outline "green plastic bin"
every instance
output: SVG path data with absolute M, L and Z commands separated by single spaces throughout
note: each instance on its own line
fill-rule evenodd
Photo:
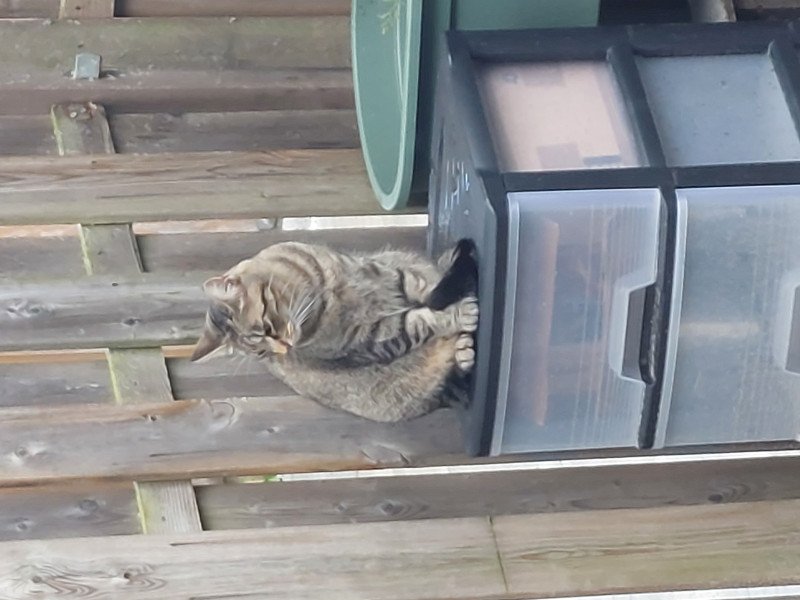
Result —
M 442 32 L 448 30 L 511 29 L 597 25 L 600 0 L 353 0 L 351 34 L 354 86 L 360 139 L 370 181 L 379 203 L 387 210 L 399 210 L 410 204 L 420 204 L 426 201 L 432 112 L 435 87 L 435 66 L 442 44 Z

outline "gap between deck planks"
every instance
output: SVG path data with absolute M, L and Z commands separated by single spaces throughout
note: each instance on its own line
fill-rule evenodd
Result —
M 11 600 L 68 588 L 83 589 L 83 594 L 129 599 L 159 597 L 286 597 L 296 599 L 462 599 L 466 600 L 528 598 L 759 586 L 790 585 L 800 583 L 800 500 L 772 502 L 633 509 L 423 521 L 294 527 L 270 530 L 17 542 L 0 543 L 0 593 Z
M 108 350 L 108 363 L 114 398 L 122 405 L 158 401 L 171 404 L 173 398 L 165 362 L 161 349 Z M 181 533 L 202 530 L 193 487 L 189 481 L 134 483 L 143 533 Z M 90 155 L 114 154 L 114 150 L 109 127 L 103 107 L 92 103 L 81 104 L 54 105 L 50 111 L 60 156 L 81 154 Z M 87 275 L 141 273 L 141 263 L 136 240 L 130 224 L 121 225 L 81 226 L 81 247 Z M 100 9 L 100 4 L 83 6 L 87 9 Z

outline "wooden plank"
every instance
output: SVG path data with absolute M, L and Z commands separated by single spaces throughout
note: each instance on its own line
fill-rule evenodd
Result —
M 301 230 L 287 231 L 277 230 L 243 233 L 228 233 L 145 235 L 138 238 L 145 269 L 150 272 L 200 270 L 225 271 L 240 261 L 252 256 L 269 245 L 286 241 L 295 241 L 325 244 L 337 249 L 360 251 L 376 250 L 388 245 L 425 252 L 426 227 L 383 227 L 362 229 L 356 228 L 305 231 Z
M 0 495 L 0 540 L 40 539 L 134 534 L 140 532 L 133 486 L 129 483 L 81 483 L 3 489 Z
M 99 102 L 119 112 L 169 112 L 179 114 L 183 112 L 307 109 L 352 109 L 354 105 L 351 72 L 347 69 L 302 68 L 253 71 L 242 69 L 218 70 L 214 68 L 161 69 L 156 63 L 150 70 L 135 71 L 114 76 L 104 76 L 96 80 L 73 79 L 58 72 L 33 72 L 24 76 L 15 75 L 4 78 L 0 74 L 0 88 L 4 92 L 0 101 L 0 114 L 36 115 L 45 112 L 51 104 Z
M 202 399 L 213 400 L 234 397 L 256 397 L 287 396 L 293 393 L 291 389 L 268 373 L 264 365 L 255 360 L 251 360 L 244 362 L 221 359 L 202 363 L 191 363 L 188 358 L 174 358 L 166 360 L 173 391 L 175 399 Z
M 168 375 L 162 352 L 158 349 L 135 349 L 133 350 L 109 351 L 108 359 L 116 398 L 119 403 L 125 405 L 147 404 L 158 400 L 169 405 L 173 399 Z M 189 481 L 137 482 L 135 486 L 143 532 L 148 533 L 184 533 L 202 530 L 194 489 Z
M 79 155 L 114 154 L 114 148 L 104 107 L 93 102 L 78 103 L 54 104 L 50 109 L 51 118 L 59 156 Z
M 84 222 L 94 224 L 127 222 L 232 218 L 268 218 L 380 214 L 382 210 L 369 187 L 360 152 L 356 150 L 289 150 L 283 151 L 120 156 L 8 158 L 0 161 L 0 225 Z
M 55 141 L 49 117 L 44 113 L 42 115 L 30 116 L 6 116 L 0 115 L 0 130 L 2 134 L 0 138 L 0 157 L 32 155 L 47 155 L 56 153 Z
M 164 597 L 176 598 L 289 597 L 295 599 L 490 600 L 649 592 L 798 584 L 800 580 L 800 501 L 762 503 L 510 516 L 490 520 L 479 518 L 285 528 L 281 529 L 158 536 L 110 537 L 79 541 L 74 540 L 7 542 L 0 546 L 0 593 L 11 600 L 45 594 L 68 586 L 96 597 L 137 598 Z
M 0 18 L 18 19 L 25 18 L 49 18 L 53 19 L 58 17 L 59 9 L 59 0 L 0 0 Z
M 108 350 L 108 361 L 115 398 L 120 405 L 139 404 L 147 404 L 158 401 L 171 403 L 173 399 L 166 367 L 163 356 L 159 349 L 132 349 L 128 350 Z
M 289 598 L 293 600 L 335 600 L 354 599 L 389 600 L 479 598 L 501 595 L 505 589 L 489 525 L 484 519 L 432 523 L 426 530 L 417 523 L 360 525 L 353 527 L 305 528 L 250 532 L 218 532 L 162 536 L 133 536 L 102 538 L 78 541 L 8 542 L 0 546 L 0 595 L 9 600 L 45 596 L 58 589 L 79 589 L 85 597 L 130 599 L 149 598 Z
M 797 584 L 800 576 L 800 501 L 790 501 L 597 512 L 592 511 L 565 513 L 558 515 L 507 516 L 494 519 L 494 531 L 510 595 L 531 594 L 535 597 L 704 589 L 711 587 L 736 588 Z
M 59 18 L 63 19 L 100 18 L 110 18 L 114 16 L 114 0 L 60 0 Z
M 73 280 L 54 280 L 35 283 L 0 280 L 0 330 L 4 331 L 0 343 L 0 350 L 28 350 L 65 348 L 138 347 L 153 347 L 165 344 L 192 343 L 199 334 L 207 304 L 201 289 L 201 283 L 208 274 L 192 273 L 190 277 L 144 275 L 137 277 L 96 277 Z
M 350 14 L 351 0 L 226 0 L 223 4 L 216 0 L 171 0 L 167 2 L 160 0 L 117 0 L 117 15 L 124 17 L 173 17 L 254 16 L 270 17 L 283 16 L 331 16 L 335 15 L 346 16 Z
M 68 276 L 78 276 L 84 274 L 84 269 L 81 258 L 80 240 L 76 237 L 58 237 L 36 238 L 27 237 L 13 238 L 0 238 L 0 275 L 7 277 L 13 277 L 32 274 L 42 276 L 47 275 L 63 277 Z
M 546 463 L 537 463 L 515 470 L 426 475 L 384 476 L 312 481 L 292 481 L 251 484 L 201 486 L 196 490 L 205 529 L 228 529 L 485 516 L 495 517 L 512 514 L 553 513 L 616 508 L 648 508 L 680 505 L 719 504 L 800 498 L 800 457 L 769 458 L 743 460 L 712 460 L 655 464 L 607 464 L 576 467 L 567 462 L 561 467 Z
M 113 395 L 107 367 L 103 362 L 91 361 L 65 363 L 54 363 L 0 364 L 0 406 L 37 406 L 94 403 L 109 403 L 113 401 Z
M 116 0 L 115 14 L 119 17 L 236 17 L 252 16 L 265 17 L 288 16 L 346 16 L 350 14 L 350 0 L 227 0 L 223 3 L 213 0 L 171 0 L 167 2 L 160 0 Z M 59 0 L 0 0 L 0 18 L 57 18 L 59 14 Z
M 0 414 L 0 486 L 21 485 L 79 478 L 107 478 L 144 481 L 223 475 L 240 475 L 403 466 L 431 462 L 463 460 L 456 413 L 443 409 L 420 419 L 400 424 L 373 423 L 336 411 L 326 409 L 309 400 L 292 396 L 211 401 L 181 401 L 120 406 L 88 405 L 78 413 L 72 407 L 6 408 Z
M 127 75 L 140 71 L 155 70 L 169 71 L 214 69 L 218 71 L 245 70 L 254 73 L 271 69 L 347 69 L 351 66 L 349 20 L 347 16 L 297 17 L 184 18 L 139 18 L 48 22 L 40 20 L 0 21 L 0 64 L 5 65 L 0 80 L 8 83 L 16 80 L 17 74 L 26 73 L 33 78 L 40 73 L 56 73 L 62 76 L 73 69 L 75 52 L 90 51 L 102 56 L 105 70 Z
M 170 404 L 173 399 L 165 362 L 161 349 L 108 350 L 108 365 L 115 399 L 121 405 L 158 401 Z M 134 483 L 142 530 L 146 533 L 180 533 L 202 530 L 193 487 L 189 481 Z M 80 226 L 82 252 L 87 274 L 137 274 L 142 270 L 136 240 L 130 224 L 119 225 Z M 82 114 L 77 107 L 54 107 L 52 113 L 60 154 L 113 154 L 114 149 L 104 111 L 92 103 L 85 112 L 85 118 L 77 118 Z
M 138 246 L 130 224 L 121 225 L 97 225 L 80 227 L 80 237 L 86 271 L 87 275 L 109 275 L 127 273 L 139 273 L 141 269 L 141 261 Z
M 359 148 L 359 141 L 355 114 L 353 110 L 273 111 L 256 112 L 123 114 L 112 114 L 111 121 L 117 147 L 121 153 L 140 153 L 239 151 L 252 151 L 265 150 Z

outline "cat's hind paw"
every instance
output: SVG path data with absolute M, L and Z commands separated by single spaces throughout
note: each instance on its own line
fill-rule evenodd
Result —
M 456 367 L 461 373 L 466 374 L 470 372 L 474 366 L 475 362 L 475 358 L 474 341 L 472 335 L 468 333 L 463 333 L 456 339 L 455 350 L 455 363 Z

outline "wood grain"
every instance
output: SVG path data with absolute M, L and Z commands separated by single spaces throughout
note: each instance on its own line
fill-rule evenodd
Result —
M 60 0 L 59 18 L 63 19 L 100 18 L 110 18 L 114 16 L 114 0 Z
M 510 594 L 531 594 L 535 597 L 701 589 L 712 587 L 732 588 L 798 584 L 800 576 L 800 501 L 791 501 L 624 510 L 608 512 L 585 511 L 550 515 L 510 516 L 494 518 L 494 532 Z
M 85 267 L 87 275 L 110 275 L 128 273 L 139 273 L 141 269 L 141 261 L 138 246 L 130 224 L 104 225 L 80 226 L 80 238 Z
M 160 349 L 132 349 L 128 350 L 109 350 L 108 361 L 117 402 L 122 405 L 146 404 L 158 400 L 169 405 L 173 399 L 165 362 Z M 135 488 L 143 532 L 148 533 L 184 533 L 202 530 L 194 489 L 188 480 L 158 482 L 135 482 Z
M 228 233 L 152 235 L 138 236 L 144 267 L 149 272 L 202 270 L 225 271 L 242 260 L 250 257 L 270 245 L 286 241 L 295 241 L 324 244 L 340 250 L 373 251 L 390 244 L 394 247 L 425 252 L 426 232 L 425 227 L 389 227 L 385 228 L 354 228 L 323 230 L 269 231 L 232 234 Z
M 288 396 L 293 394 L 293 390 L 269 374 L 264 365 L 255 360 L 244 361 L 220 359 L 202 363 L 191 363 L 188 358 L 171 358 L 166 361 L 172 385 L 173 396 L 177 399 L 202 399 L 213 400 L 234 397 L 257 397 Z
M 126 114 L 112 113 L 111 118 L 116 144 L 120 152 L 146 154 L 164 153 L 304 149 L 354 149 L 360 147 L 354 110 L 293 110 L 273 111 L 249 112 L 182 113 Z
M 270 152 L 224 152 L 123 156 L 6 158 L 0 161 L 0 225 L 82 222 L 86 224 L 176 220 L 380 214 L 381 209 L 370 189 L 360 152 L 356 150 L 291 150 Z
M 89 361 L 66 363 L 54 363 L 0 364 L 0 406 L 36 406 L 93 403 L 109 403 L 113 401 L 113 395 L 108 370 L 104 362 Z M 190 379 L 183 385 L 192 388 Z
M 86 49 L 102 56 L 104 69 L 119 73 L 153 70 L 199 70 L 203 69 L 265 71 L 271 69 L 347 69 L 351 66 L 350 53 L 349 19 L 345 16 L 291 17 L 194 18 L 182 16 L 174 18 L 142 18 L 71 21 L 0 21 L 0 60 L 4 66 L 0 80 L 4 82 L 15 81 L 16 74 L 25 73 L 33 77 L 38 73 L 68 73 L 74 66 L 74 57 L 77 50 Z
M 345 16 L 350 14 L 350 0 L 227 0 L 223 3 L 213 0 L 171 0 L 167 2 L 160 0 L 116 0 L 116 17 L 177 17 L 286 16 L 329 16 L 338 15 Z M 0 0 L 0 18 L 57 18 L 59 13 L 59 0 Z
M 618 508 L 649 508 L 680 505 L 717 504 L 800 498 L 800 458 L 763 458 L 754 460 L 712 461 L 642 465 L 614 465 L 536 469 L 459 474 L 365 477 L 317 481 L 293 481 L 198 487 L 197 493 L 205 529 L 227 529 L 484 516 L 494 517 L 513 514 L 552 513 Z
M 140 532 L 133 486 L 129 483 L 106 483 L 102 484 L 79 482 L 80 483 L 4 489 L 0 495 L 0 541 L 26 539 L 47 539 L 52 538 L 134 534 Z
M 18 19 L 21 18 L 57 18 L 59 11 L 59 0 L 0 0 L 0 18 Z
M 100 276 L 73 280 L 53 280 L 34 283 L 0 280 L 0 328 L 3 332 L 0 350 L 27 350 L 64 348 L 153 347 L 168 343 L 192 343 L 199 334 L 207 304 L 200 286 L 206 274 L 194 273 L 190 277 L 149 275 L 122 277 Z
M 800 501 L 784 501 L 713 506 L 674 507 L 499 517 L 301 527 L 266 530 L 155 536 L 111 537 L 80 541 L 73 540 L 9 542 L 0 545 L 0 593 L 11 600 L 55 593 L 79 593 L 86 598 L 201 598 L 245 597 L 311 599 L 471 599 L 547 598 L 588 594 L 611 594 L 794 584 L 800 580 Z
M 15 277 L 25 275 L 45 275 L 62 277 L 69 276 L 78 276 L 84 274 L 84 269 L 81 257 L 80 242 L 78 238 L 72 237 L 26 238 L 0 238 L 0 275 L 4 277 Z
M 224 4 L 216 0 L 171 0 L 167 2 L 160 0 L 117 0 L 117 15 L 128 17 L 158 17 L 175 16 L 186 17 L 195 16 L 199 17 L 226 16 L 322 16 L 335 15 L 346 16 L 350 14 L 351 0 L 225 0 Z
M 57 154 L 56 146 L 49 117 L 44 113 L 36 116 L 6 116 L 0 115 L 0 130 L 3 134 L 0 138 L 0 157 L 15 156 Z
M 424 528 L 418 523 L 361 525 L 353 527 L 305 528 L 251 532 L 215 532 L 196 534 L 102 538 L 81 541 L 11 542 L 0 545 L 0 596 L 10 600 L 52 595 L 78 595 L 88 599 L 112 597 L 121 599 L 156 598 L 290 598 L 294 600 L 334 600 L 353 599 L 388 600 L 480 598 L 505 592 L 499 563 L 488 523 L 482 519 L 436 523 Z
M 132 480 L 163 480 L 220 475 L 238 475 L 411 465 L 460 458 L 461 446 L 456 415 L 447 409 L 405 424 L 378 424 L 324 408 L 311 401 L 292 396 L 286 397 L 235 399 L 220 401 L 181 401 L 120 406 L 88 405 L 77 413 L 73 407 L 7 408 L 0 415 L 0 486 L 29 484 L 77 478 L 106 478 Z
M 80 155 L 113 154 L 114 148 L 104 107 L 93 102 L 71 103 L 55 104 L 51 106 L 50 113 L 59 156 Z
M 45 112 L 51 104 L 99 102 L 119 112 L 163 112 L 179 114 L 184 112 L 307 109 L 352 109 L 354 105 L 352 77 L 348 69 L 307 68 L 250 70 L 233 68 L 222 70 L 213 65 L 203 69 L 189 67 L 168 69 L 159 67 L 159 62 L 149 68 L 104 76 L 96 80 L 72 79 L 59 72 L 49 71 L 27 73 L 24 77 L 17 75 L 4 81 L 0 74 L 3 95 L 0 99 L 0 115 L 35 115 Z

